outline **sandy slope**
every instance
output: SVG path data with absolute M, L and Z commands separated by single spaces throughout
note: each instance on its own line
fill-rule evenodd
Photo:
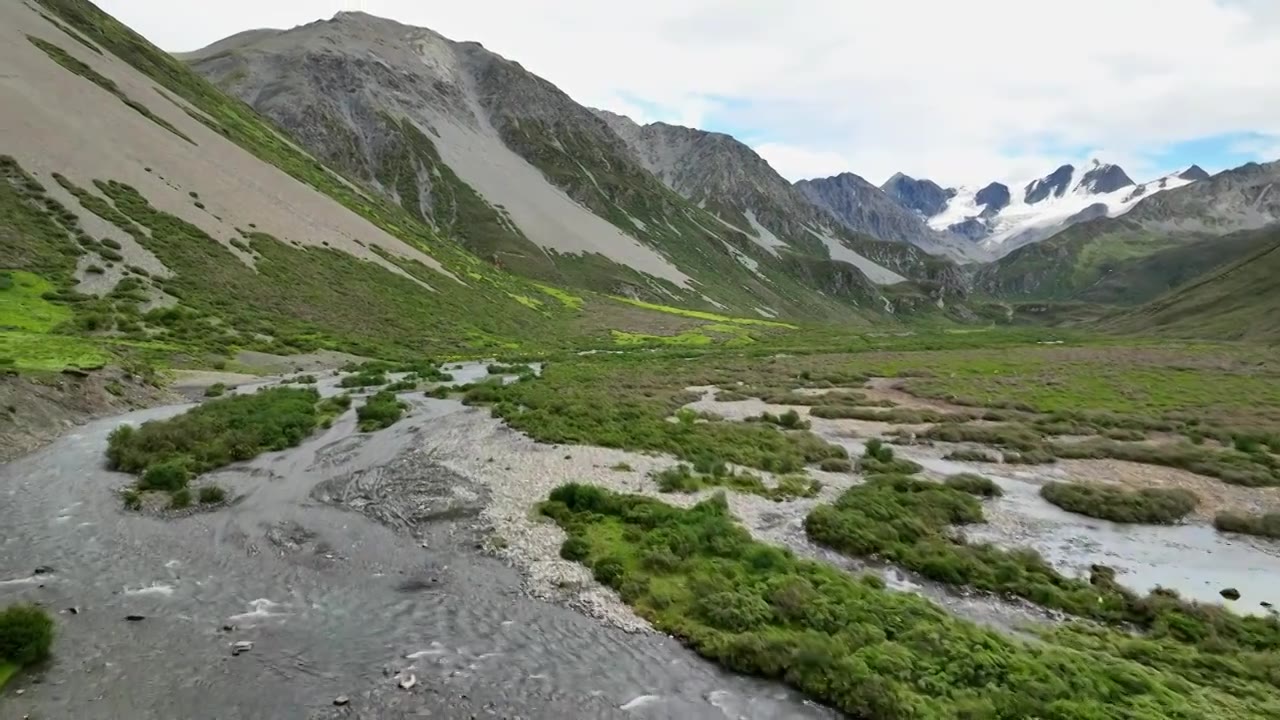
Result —
M 225 244 L 237 236 L 235 228 L 252 224 L 284 241 L 315 246 L 328 245 L 404 273 L 355 241 L 376 244 L 390 252 L 417 260 L 453 278 L 433 259 L 370 224 L 330 198 L 301 183 L 206 128 L 157 91 L 152 81 L 112 55 L 99 56 L 70 38 L 23 3 L 0 2 L 0 151 L 12 155 L 47 187 L 56 185 L 48 175 L 57 171 L 85 189 L 96 179 L 115 179 L 136 188 L 154 206 L 194 224 Z M 52 42 L 114 82 L 129 96 L 194 140 L 194 146 L 142 116 L 105 91 L 57 64 L 27 40 L 28 34 Z M 197 192 L 207 211 L 196 208 L 188 192 Z M 77 205 L 70 208 L 86 215 Z

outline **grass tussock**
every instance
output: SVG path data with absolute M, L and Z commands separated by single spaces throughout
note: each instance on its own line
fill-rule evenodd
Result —
M 947 487 L 980 497 L 999 497 L 1003 495 L 1002 489 L 991 479 L 981 475 L 970 473 L 962 473 L 945 478 L 944 483 Z
M 19 604 L 0 610 L 0 669 L 7 663 L 20 669 L 42 661 L 49 657 L 54 635 L 54 622 L 50 615 L 37 605 Z
M 1250 515 L 1228 512 L 1217 513 L 1214 519 L 1214 527 L 1221 531 L 1244 534 L 1275 539 L 1280 539 L 1280 513 L 1269 513 L 1258 515 Z
M 793 430 L 808 430 L 810 427 L 810 423 L 802 418 L 796 410 L 788 410 L 778 415 L 766 412 L 757 417 L 747 418 L 747 422 L 760 422 L 777 426 L 783 428 Z
M 1113 522 L 1141 524 L 1174 524 L 1195 510 L 1199 502 L 1197 496 L 1188 490 L 1176 488 L 1146 488 L 1135 491 L 1104 485 L 1060 482 L 1050 482 L 1041 487 L 1040 494 L 1045 500 L 1067 511 Z
M 863 455 L 858 461 L 858 471 L 866 475 L 888 474 L 911 474 L 921 471 L 922 467 L 918 464 L 906 459 L 896 458 L 892 447 L 885 444 L 878 438 L 873 438 L 866 442 Z

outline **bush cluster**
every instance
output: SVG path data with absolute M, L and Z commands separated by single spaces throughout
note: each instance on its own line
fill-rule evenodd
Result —
M 191 477 L 237 461 L 248 460 L 265 451 L 281 450 L 298 445 L 316 427 L 318 393 L 313 389 L 279 387 L 248 394 L 211 400 L 181 415 L 165 420 L 147 422 L 138 427 L 123 424 L 110 434 L 106 453 L 112 469 L 139 475 L 138 489 L 176 492 L 186 487 Z
M 1060 482 L 1050 482 L 1041 487 L 1040 494 L 1048 502 L 1070 512 L 1120 523 L 1159 524 L 1174 524 L 1193 511 L 1198 504 L 1198 497 L 1193 493 L 1184 489 L 1147 488 L 1136 491 L 1128 491 L 1114 486 Z
M 881 720 L 1128 718 L 1132 720 L 1226 716 L 1248 720 L 1270 717 L 1274 689 L 1263 671 L 1249 671 L 1247 659 L 1216 655 L 1188 645 L 1135 637 L 1123 631 L 1065 629 L 1034 643 L 1015 640 L 958 618 L 915 594 L 887 590 L 878 576 L 855 577 L 823 564 L 797 558 L 789 551 L 754 541 L 732 518 L 721 495 L 685 511 L 645 497 L 619 495 L 591 486 L 571 484 L 558 487 L 540 509 L 568 533 L 560 556 L 584 565 L 653 625 L 728 669 L 783 681 L 851 717 Z M 933 484 L 946 498 L 942 517 L 972 517 L 973 497 Z
M 1271 538 L 1280 539 L 1280 513 L 1268 513 L 1260 515 L 1249 515 L 1227 512 L 1222 512 L 1215 515 L 1214 524 L 1219 531 L 1239 533 Z
M 407 403 L 399 400 L 393 391 L 383 390 L 369 397 L 363 405 L 356 410 L 360 432 L 372 432 L 389 427 L 399 420 L 408 407 Z

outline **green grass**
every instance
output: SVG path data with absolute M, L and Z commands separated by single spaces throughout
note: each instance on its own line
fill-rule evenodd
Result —
M 1116 487 L 1075 483 L 1051 482 L 1041 487 L 1040 495 L 1048 502 L 1070 512 L 1120 523 L 1159 524 L 1174 524 L 1195 510 L 1199 501 L 1194 493 L 1181 489 L 1148 488 L 1135 491 L 1127 491 Z
M 736 318 L 710 312 L 693 310 L 647 302 L 619 296 L 612 296 L 614 300 L 650 310 L 660 312 L 719 323 L 738 325 L 749 325 L 789 329 L 797 329 L 797 326 L 789 323 L 751 318 Z
M 713 338 L 699 331 L 691 331 L 680 333 L 676 335 L 654 335 L 616 330 L 611 330 L 615 344 L 626 347 L 637 347 L 657 345 L 700 347 L 710 347 L 714 342 Z
M 0 285 L 0 330 L 20 330 L 36 333 L 46 333 L 72 319 L 72 313 L 66 306 L 54 304 L 42 296 L 56 289 L 54 284 L 32 273 L 23 271 L 7 271 L 6 275 L 10 280 Z
M 887 590 L 879 578 L 853 576 L 754 540 L 732 518 L 721 496 L 684 511 L 646 497 L 617 495 L 597 488 L 570 484 L 556 489 L 541 509 L 567 532 L 561 556 L 582 564 L 654 626 L 730 670 L 780 680 L 851 717 L 884 720 L 966 720 L 978 718 L 1121 718 L 1143 720 L 1227 717 L 1249 720 L 1272 717 L 1280 706 L 1266 673 L 1263 656 L 1253 653 L 1219 655 L 1174 641 L 1132 636 L 1126 632 L 1069 628 L 1032 642 L 1016 640 L 959 619 L 917 595 Z
M 112 95 L 139 114 L 192 145 L 197 145 L 194 141 L 165 120 L 157 116 L 143 104 L 129 97 L 111 80 L 94 71 L 91 67 L 75 58 L 57 45 L 46 40 L 28 35 L 28 40 L 43 51 L 54 61 L 69 71 L 86 79 Z
M 712 363 L 694 363 L 647 354 L 641 357 L 601 355 L 568 359 L 550 364 L 539 377 L 508 385 L 484 384 L 466 391 L 465 402 L 487 405 L 510 425 L 547 443 L 587 444 L 633 450 L 670 453 L 680 460 L 696 463 L 724 462 L 784 474 L 796 472 L 811 463 L 847 455 L 843 449 L 828 443 L 805 431 L 783 431 L 765 424 L 709 420 L 681 410 L 681 406 L 698 396 L 683 390 L 685 386 L 723 384 L 737 371 L 717 369 Z M 742 359 L 742 367 L 765 366 Z
M 566 308 L 573 311 L 578 311 L 582 310 L 584 303 L 583 298 L 556 287 L 539 283 L 533 283 L 534 287 L 561 303 Z
M 3 661 L 0 661 L 0 690 L 2 690 L 4 686 L 11 678 L 15 676 L 20 669 L 16 664 Z

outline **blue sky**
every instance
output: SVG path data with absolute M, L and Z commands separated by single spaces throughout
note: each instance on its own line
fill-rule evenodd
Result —
M 192 50 L 244 29 L 267 27 L 287 28 L 344 10 L 360 10 L 433 29 L 455 40 L 476 40 L 549 80 L 584 104 L 637 116 L 727 132 L 756 148 L 784 177 L 796 179 L 853 171 L 879 184 L 896 170 L 949 185 L 1025 180 L 1091 157 L 1120 164 L 1138 182 L 1196 162 L 1212 172 L 1246 162 L 1280 157 L 1280 0 L 1081 0 L 1053 3 L 1000 0 L 884 2 L 880 0 L 657 0 L 628 4 L 582 0 L 548 0 L 544 2 L 425 3 L 405 0 L 98 0 L 107 9 L 168 50 Z

